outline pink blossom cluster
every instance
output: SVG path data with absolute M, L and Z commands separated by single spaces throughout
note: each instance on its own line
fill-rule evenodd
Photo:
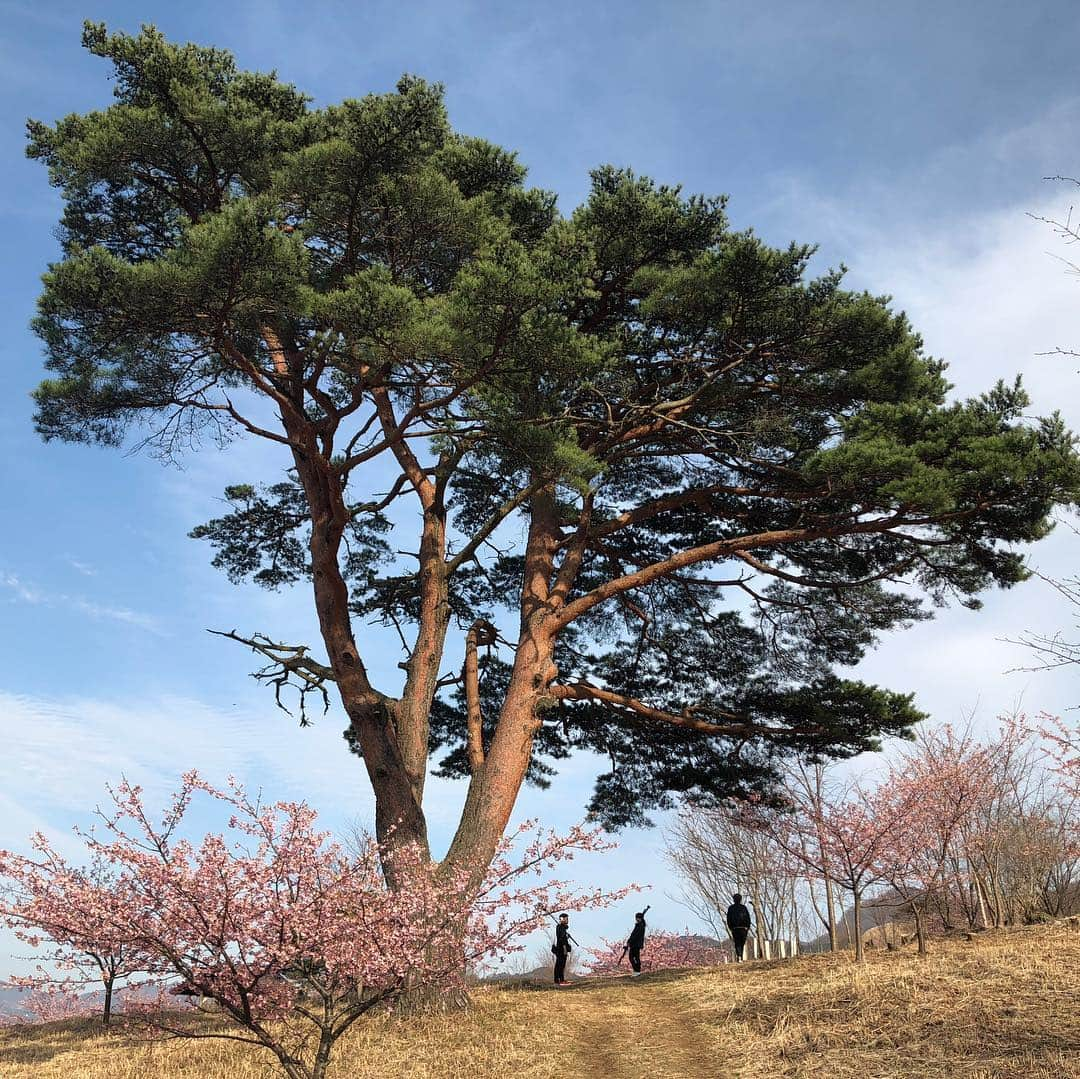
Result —
M 0 1016 L 0 1025 L 15 1025 L 31 1022 L 39 1023 L 90 1017 L 98 1012 L 97 1004 L 61 983 L 51 982 L 44 984 L 34 977 L 13 977 L 3 983 L 5 987 L 22 989 L 26 991 L 17 1004 L 23 1013 Z
M 13 976 L 4 984 L 26 991 L 21 1007 L 43 1021 L 91 1014 L 99 1009 L 89 994 L 91 990 L 104 990 L 106 1023 L 119 1002 L 113 1002 L 113 990 L 144 969 L 141 953 L 112 921 L 110 905 L 101 901 L 116 887 L 116 875 L 109 861 L 96 853 L 86 868 L 70 866 L 39 832 L 30 838 L 35 857 L 24 857 L 0 850 L 0 879 L 4 885 L 0 898 L 0 914 L 18 938 L 37 950 L 39 962 L 33 975 Z
M 1047 744 L 1048 752 L 1056 771 L 1064 783 L 1076 796 L 1080 797 L 1080 723 L 1071 728 L 1059 717 L 1045 713 L 1041 715 L 1037 730 Z
M 693 934 L 687 929 L 680 933 L 661 931 L 649 931 L 642 952 L 642 968 L 648 971 L 710 967 L 730 961 L 730 950 L 727 944 Z M 601 947 L 588 950 L 587 971 L 591 976 L 608 976 L 628 973 L 630 969 L 625 953 L 625 942 L 602 939 Z

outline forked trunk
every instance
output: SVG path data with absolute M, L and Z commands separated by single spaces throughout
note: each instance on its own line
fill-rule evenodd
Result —
M 556 631 L 551 620 L 551 581 L 559 536 L 559 525 L 553 489 L 537 490 L 532 499 L 530 529 L 525 551 L 520 614 L 520 634 L 504 702 L 482 764 L 473 770 L 460 821 L 444 863 L 449 869 L 464 870 L 480 876 L 490 864 L 509 821 L 531 759 L 534 737 L 542 721 L 541 714 L 549 688 L 558 672 L 553 661 Z

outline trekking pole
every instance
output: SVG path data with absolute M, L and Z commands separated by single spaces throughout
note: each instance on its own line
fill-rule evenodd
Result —
M 570 941 L 576 946 L 581 947 L 576 940 L 569 932 L 567 929 L 567 936 Z M 558 919 L 556 915 L 549 912 L 548 916 L 552 917 L 558 925 Z

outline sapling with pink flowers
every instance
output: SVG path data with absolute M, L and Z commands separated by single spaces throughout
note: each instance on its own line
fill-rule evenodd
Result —
M 114 1006 L 114 991 L 127 980 L 145 970 L 142 953 L 124 932 L 117 917 L 118 881 L 114 863 L 97 852 L 86 867 L 71 866 L 39 831 L 31 839 L 32 857 L 0 850 L 0 914 L 19 939 L 35 948 L 48 944 L 33 974 L 10 977 L 5 984 L 26 991 L 24 1009 L 43 1021 L 90 1014 L 98 1009 L 85 995 L 92 989 L 102 989 L 102 1023 L 109 1026 Z
M 950 857 L 965 835 L 974 833 L 979 816 L 985 814 L 994 794 L 995 769 L 993 753 L 970 735 L 946 725 L 935 731 L 922 733 L 914 750 L 903 755 L 874 794 L 878 811 L 895 824 L 877 848 L 877 868 L 881 878 L 910 909 L 914 919 L 920 956 L 927 953 L 925 916 L 927 903 L 946 882 Z
M 747 805 L 742 816 L 747 825 L 765 831 L 785 855 L 792 873 L 812 873 L 820 878 L 827 878 L 852 894 L 857 961 L 864 959 L 861 929 L 862 901 L 866 891 L 883 880 L 883 859 L 893 832 L 899 823 L 890 804 L 869 791 L 857 785 L 810 801 L 794 786 L 785 792 L 790 804 L 785 808 Z

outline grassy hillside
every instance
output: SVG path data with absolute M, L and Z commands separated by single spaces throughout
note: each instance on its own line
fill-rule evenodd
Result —
M 825 955 L 691 972 L 585 982 L 563 990 L 545 987 L 487 988 L 478 991 L 470 1013 L 418 1022 L 378 1018 L 362 1025 L 341 1050 L 337 1075 L 369 1079 L 453 1079 L 496 1076 L 739 1079 L 792 1076 L 864 1079 L 1063 1079 L 1080 1076 L 1080 928 L 1064 923 L 980 934 L 972 941 L 935 942 L 932 954 L 921 963 L 911 951 L 872 954 L 861 968 L 847 955 Z M 104 1036 L 87 1022 L 0 1031 L 0 1077 L 97 1079 L 265 1079 L 272 1074 L 266 1055 L 242 1045 L 203 1041 L 145 1045 L 125 1034 Z

